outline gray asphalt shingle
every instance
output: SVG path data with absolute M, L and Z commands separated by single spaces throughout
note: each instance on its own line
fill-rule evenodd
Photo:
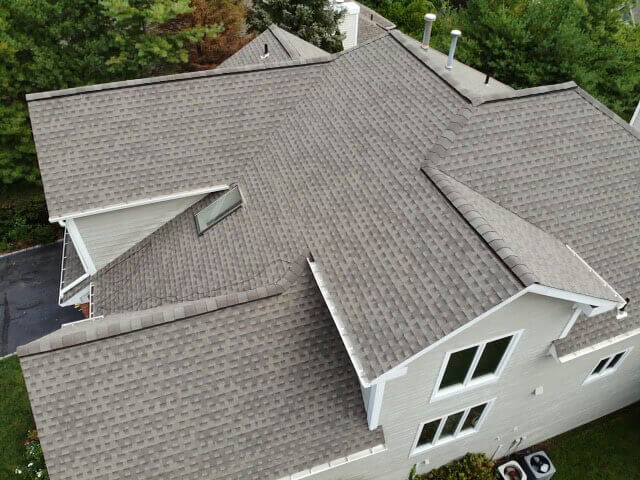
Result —
M 20 348 L 21 361 L 50 476 L 57 480 L 82 478 L 105 479 L 161 479 L 214 478 L 218 479 L 277 478 L 384 443 L 381 430 L 368 431 L 359 385 L 341 340 L 303 258 L 281 294 L 225 308 L 221 298 L 160 308 L 153 311 L 115 316 L 66 328 L 29 346 Z M 28 355 L 38 350 L 48 351 L 35 355 Z

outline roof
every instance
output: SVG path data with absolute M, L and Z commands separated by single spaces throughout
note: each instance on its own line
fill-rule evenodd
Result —
M 329 288 L 336 291 L 337 306 L 349 320 L 356 351 L 370 380 L 515 293 L 522 287 L 495 255 L 482 246 L 479 238 L 420 171 L 423 156 L 466 100 L 393 36 L 387 35 L 337 56 L 327 63 L 261 72 L 266 77 L 278 72 L 283 76 L 292 74 L 305 88 L 296 92 L 297 100 L 277 119 L 280 124 L 265 132 L 261 154 L 241 160 L 247 164 L 242 174 L 224 179 L 224 183 L 238 182 L 248 204 L 199 238 L 194 228 L 193 213 L 215 197 L 206 198 L 171 221 L 93 276 L 96 315 L 146 308 L 212 294 L 220 294 L 273 281 L 293 258 L 310 253 L 326 275 Z M 209 91 L 219 91 L 213 78 L 209 80 Z M 350 85 L 349 97 L 337 85 Z M 418 98 L 412 94 L 419 89 L 425 93 Z M 434 321 L 424 322 L 425 314 Z
M 317 59 L 300 59 L 147 80 L 30 96 L 38 127 L 45 133 L 56 112 L 74 113 L 86 121 L 68 120 L 76 128 L 67 135 L 88 134 L 84 161 L 111 162 L 122 179 L 136 178 L 138 190 L 127 179 L 112 185 L 136 195 L 213 183 L 239 183 L 248 204 L 201 237 L 195 236 L 191 209 L 180 215 L 96 274 L 96 314 L 108 314 L 236 291 L 275 281 L 293 257 L 311 255 L 323 275 L 364 373 L 366 383 L 521 290 L 523 282 L 420 169 L 426 163 L 492 202 L 486 216 L 509 210 L 542 237 L 555 254 L 567 255 L 558 242 L 569 245 L 622 296 L 633 296 L 637 245 L 637 204 L 630 185 L 638 149 L 638 133 L 571 83 L 517 92 L 457 63 L 451 72 L 445 69 L 443 56 L 394 30 L 351 50 Z M 543 262 L 528 257 L 526 264 L 541 281 L 608 296 L 583 269 L 579 278 L 553 272 Z M 90 141 L 99 130 L 113 132 L 111 152 L 152 152 L 125 169 L 115 154 L 108 155 Z M 508 239 L 523 258 L 531 255 L 531 247 L 521 238 Z M 45 152 L 58 137 L 44 135 Z M 119 194 L 105 190 L 96 197 Z
M 221 64 L 220 68 L 241 66 L 246 65 L 251 65 L 259 63 L 271 63 L 299 59 L 311 59 L 330 55 L 328 53 L 290 33 L 275 25 L 271 25 L 266 30 Z M 269 46 L 268 47 L 269 56 L 263 58 L 265 45 Z
M 69 326 L 20 349 L 20 359 L 51 478 L 170 479 L 209 476 L 217 479 L 276 478 L 383 443 L 382 431 L 368 431 L 358 379 L 352 369 L 344 368 L 349 358 L 305 262 L 292 268 L 293 274 L 279 296 L 271 291 L 242 299 L 246 302 L 227 307 L 228 298 L 212 298 L 141 312 L 114 316 Z
M 640 205 L 635 178 L 640 154 L 640 133 L 572 82 L 568 84 L 517 91 L 503 99 L 495 98 L 469 108 L 470 113 L 460 121 L 455 133 L 450 130 L 438 142 L 442 146 L 430 152 L 428 163 L 479 194 L 496 203 L 569 246 L 622 296 L 632 300 L 628 308 L 629 316 L 621 322 L 612 314 L 578 320 L 562 344 L 566 352 L 597 343 L 610 336 L 639 327 L 640 321 L 633 300 L 640 297 L 638 266 L 640 262 Z
M 535 283 L 575 293 L 583 294 L 620 303 L 625 301 L 581 259 L 568 247 L 551 235 L 494 202 L 486 198 L 435 168 L 423 167 L 424 171 L 439 189 L 526 287 Z

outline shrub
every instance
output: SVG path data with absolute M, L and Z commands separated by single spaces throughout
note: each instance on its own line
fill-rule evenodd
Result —
M 15 473 L 19 478 L 23 478 L 27 480 L 48 480 L 49 476 L 46 467 L 43 452 L 35 430 L 29 430 L 25 444 L 25 454 L 23 463 L 16 468 Z
M 60 226 L 48 223 L 48 214 L 43 195 L 34 198 L 20 199 L 9 205 L 0 206 L 0 252 L 35 245 L 49 243 L 57 239 L 61 233 Z
M 414 478 L 417 480 L 495 480 L 495 463 L 491 460 L 487 458 L 485 454 L 469 453 L 463 457 L 448 464 L 421 475 L 415 475 L 415 470 L 412 470 L 413 478 L 410 474 L 410 479 Z

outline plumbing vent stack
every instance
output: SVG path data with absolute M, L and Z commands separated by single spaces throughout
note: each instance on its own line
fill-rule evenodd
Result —
M 458 39 L 461 35 L 461 32 L 458 30 L 451 30 L 451 41 L 449 53 L 446 68 L 451 70 L 453 67 L 453 63 L 455 51 Z
M 267 43 L 265 43 L 264 46 L 264 52 L 262 56 L 261 54 L 261 59 L 266 59 L 269 55 L 269 48 Z
M 422 45 L 422 49 L 428 49 L 429 45 L 432 27 L 433 22 L 436 20 L 436 15 L 431 13 L 427 13 L 424 17 L 425 21 L 425 26 L 423 34 Z

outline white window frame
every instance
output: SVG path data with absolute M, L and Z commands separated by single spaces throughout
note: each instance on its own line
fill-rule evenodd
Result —
M 514 350 L 522 334 L 523 330 L 519 330 L 513 332 L 493 337 L 446 353 L 442 364 L 430 399 L 430 403 L 456 395 L 462 392 L 474 389 L 489 384 L 496 382 L 500 377 Z M 454 385 L 440 389 L 440 385 L 444 376 L 451 354 L 474 347 L 478 347 L 464 381 L 461 385 Z M 487 343 L 510 336 L 512 337 L 510 342 L 494 374 L 488 374 L 472 380 L 472 376 L 484 351 Z
M 622 364 L 633 348 L 632 346 L 628 348 L 602 357 L 594 364 L 582 384 L 587 384 L 613 374 Z M 615 366 L 611 368 L 607 368 L 609 364 L 616 355 L 620 354 L 622 352 L 622 356 Z M 601 361 L 607 359 L 608 359 L 606 363 L 603 367 L 599 373 L 593 373 L 593 371 Z
M 475 403 L 463 409 L 456 409 L 447 414 L 432 418 L 419 424 L 410 452 L 409 458 L 427 451 L 449 443 L 456 440 L 472 435 L 480 430 L 493 405 L 496 398 L 494 398 Z M 417 446 L 423 426 L 437 420 L 440 422 L 437 429 L 432 443 L 421 446 Z M 448 417 L 462 411 L 464 412 L 459 422 L 453 435 L 442 439 L 439 438 Z M 472 428 L 462 431 L 462 427 L 464 424 L 471 409 L 484 404 L 487 404 L 480 417 L 476 426 Z

